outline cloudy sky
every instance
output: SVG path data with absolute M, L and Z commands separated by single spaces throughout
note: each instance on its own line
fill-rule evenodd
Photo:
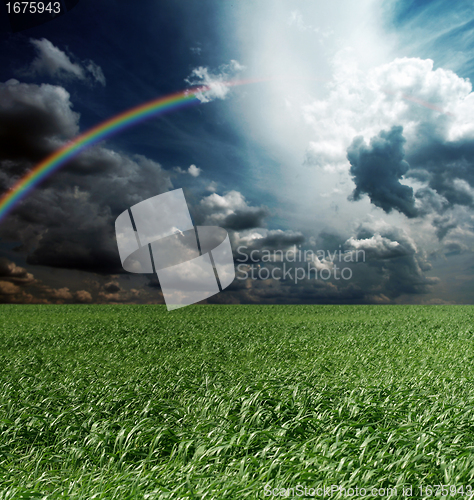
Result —
M 474 7 L 470 1 L 283 0 L 237 1 L 144 0 L 140 2 L 82 0 L 67 14 L 43 25 L 13 34 L 5 11 L 0 12 L 0 184 L 2 194 L 37 163 L 79 133 L 133 106 L 195 85 L 206 84 L 212 90 L 201 95 L 201 103 L 145 122 L 88 150 L 47 179 L 0 224 L 0 303 L 163 303 L 159 282 L 155 276 L 128 274 L 122 268 L 115 238 L 115 218 L 130 206 L 161 193 L 182 187 L 195 224 L 224 226 L 230 235 L 238 277 L 230 287 L 208 301 L 215 303 L 474 303 L 474 96 L 471 81 L 474 77 Z M 237 80 L 246 83 L 227 87 L 223 82 Z

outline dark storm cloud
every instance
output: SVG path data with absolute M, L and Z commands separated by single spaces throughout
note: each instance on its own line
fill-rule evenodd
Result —
M 11 80 L 6 83 L 0 83 L 0 161 L 4 164 L 6 160 L 13 162 L 9 166 L 12 171 L 17 165 L 17 174 L 23 172 L 26 166 L 20 162 L 37 162 L 58 147 L 61 140 L 68 139 L 77 134 L 79 115 L 73 111 L 68 92 L 60 87 L 45 84 L 41 85 L 23 84 L 15 80 Z
M 264 221 L 270 214 L 269 210 L 265 207 L 262 208 L 251 207 L 247 210 L 236 210 L 235 213 L 230 214 L 222 221 L 222 227 L 237 231 L 241 231 L 254 228 L 261 227 L 264 225 Z
M 26 198 L 0 226 L 0 235 L 4 240 L 20 242 L 19 250 L 27 253 L 27 263 L 31 264 L 90 271 L 107 274 L 123 271 L 121 266 L 115 241 L 114 220 L 122 211 L 146 198 L 165 192 L 172 187 L 169 176 L 158 163 L 139 155 L 129 156 L 104 147 L 96 147 L 86 152 L 57 172 Z M 33 167 L 35 163 L 61 145 L 63 140 L 77 134 L 79 115 L 73 112 L 68 93 L 59 86 L 23 84 L 14 81 L 0 86 L 0 164 L 3 170 L 0 179 L 2 191 L 8 188 L 16 177 L 23 175 L 26 169 Z
M 342 235 L 330 230 L 324 230 L 319 233 L 317 240 L 318 244 L 318 248 L 330 251 L 336 251 L 340 249 L 348 238 L 343 236 Z
M 14 238 L 13 232 L 21 233 L 22 225 L 27 224 L 36 228 L 42 236 L 35 242 L 37 246 L 29 251 L 27 262 L 31 264 L 92 271 L 106 274 L 123 272 L 119 258 L 115 238 L 115 219 L 122 211 L 144 199 L 154 196 L 168 190 L 171 186 L 169 179 L 158 164 L 142 157 L 129 157 L 106 150 L 100 149 L 89 153 L 87 160 L 91 167 L 89 174 L 77 173 L 78 165 L 73 165 L 72 170 L 63 172 L 49 182 L 46 187 L 37 191 L 16 210 L 3 234 L 7 232 Z M 111 156 L 109 163 L 101 163 L 104 156 Z
M 429 130 L 425 130 L 423 144 L 410 154 L 409 160 L 414 169 L 408 172 L 407 176 L 418 178 L 423 175 L 428 187 L 442 197 L 445 201 L 439 212 L 455 205 L 474 207 L 473 193 L 474 185 L 474 139 L 448 142 L 437 136 L 433 136 Z
M 384 223 L 382 224 L 362 224 L 354 236 L 346 241 L 346 249 L 351 252 L 365 252 L 366 263 L 357 265 L 363 267 L 363 274 L 358 276 L 358 284 L 363 290 L 381 294 L 393 300 L 402 295 L 412 295 L 425 294 L 431 292 L 431 287 L 437 283 L 438 279 L 425 276 L 425 272 L 431 270 L 431 265 L 427 260 L 423 252 L 419 251 L 414 241 L 405 231 Z
M 356 187 L 351 196 L 352 201 L 362 199 L 363 194 L 367 194 L 373 204 L 381 208 L 389 214 L 394 208 L 410 218 L 416 217 L 418 213 L 415 207 L 415 200 L 412 188 L 399 182 L 409 169 L 409 165 L 404 159 L 404 146 L 403 127 L 395 126 L 389 131 L 382 131 L 370 140 L 370 145 L 366 144 L 362 137 L 356 137 L 347 150 L 347 157 L 351 165 L 350 172 Z
M 419 146 L 413 149 L 408 158 L 412 167 L 407 173 L 407 177 L 411 177 L 427 185 L 414 193 L 420 204 L 420 216 L 430 213 L 439 214 L 433 218 L 432 223 L 435 229 L 435 233 L 439 240 L 444 240 L 447 234 L 459 227 L 465 234 L 469 233 L 469 218 L 467 214 L 474 206 L 474 142 L 471 138 L 449 142 L 429 127 L 423 127 Z M 455 248 L 452 252 L 448 251 L 447 255 L 455 255 L 459 253 Z

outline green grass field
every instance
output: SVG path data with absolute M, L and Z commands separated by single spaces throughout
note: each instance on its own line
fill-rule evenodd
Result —
M 0 307 L 1 379 L 0 406 L 0 499 L 43 498 L 121 499 L 196 498 L 216 499 L 265 498 L 269 488 L 311 487 L 338 485 L 345 488 L 413 486 L 413 498 L 421 498 L 418 486 L 440 484 L 474 489 L 474 306 L 193 306 L 168 313 L 163 306 L 4 306 Z M 340 490 L 329 498 L 347 498 Z M 450 498 L 467 498 L 458 492 Z

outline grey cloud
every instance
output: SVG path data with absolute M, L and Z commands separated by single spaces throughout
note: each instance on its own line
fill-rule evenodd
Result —
M 447 235 L 449 231 L 457 227 L 458 223 L 453 218 L 448 216 L 443 217 L 435 217 L 433 220 L 433 225 L 436 229 L 436 235 L 440 241 Z
M 352 255 L 353 258 L 334 262 L 339 268 L 346 267 L 350 268 L 353 276 L 349 282 L 303 280 L 296 285 L 290 282 L 267 280 L 251 280 L 244 286 L 240 283 L 234 282 L 228 293 L 234 298 L 239 297 L 244 301 L 266 302 L 277 301 L 293 303 L 388 303 L 404 295 L 404 300 L 411 300 L 407 297 L 428 294 L 439 280 L 424 275 L 432 268 L 424 253 L 418 249 L 414 240 L 403 230 L 381 222 L 361 224 L 353 236 L 345 240 L 343 257 Z M 240 249 L 235 262 L 249 262 L 245 258 L 252 250 L 265 249 L 288 249 L 295 245 L 304 245 L 304 238 L 302 234 L 276 232 L 264 238 L 249 238 L 244 249 Z M 318 240 L 337 251 L 341 240 L 339 236 L 325 232 Z M 252 262 L 255 262 L 258 252 L 254 252 Z M 307 265 L 296 262 L 294 266 Z M 244 238 L 234 243 L 245 242 Z M 215 298 L 216 301 L 228 299 Z
M 110 150 L 99 149 L 89 153 L 87 161 L 92 167 L 87 174 L 77 172 L 81 165 L 73 165 L 61 172 L 42 189 L 36 191 L 16 211 L 8 227 L 18 229 L 26 222 L 35 227 L 41 232 L 41 237 L 37 240 L 35 249 L 29 252 L 27 262 L 31 264 L 84 270 L 107 274 L 123 272 L 118 253 L 115 238 L 115 218 L 124 210 L 142 200 L 166 191 L 172 186 L 169 178 L 157 163 L 140 156 L 131 158 L 114 152 L 112 160 L 105 164 L 100 161 L 106 156 L 110 157 Z
M 299 282 L 296 286 L 290 281 L 278 281 L 272 280 L 240 281 L 236 280 L 230 287 L 219 294 L 207 300 L 208 303 L 289 304 L 338 304 L 343 303 L 352 304 L 372 302 L 371 298 L 359 287 L 351 283 L 343 287 L 337 287 L 328 282 L 312 281 Z
M 447 256 L 458 255 L 468 250 L 468 246 L 458 241 L 446 241 L 444 245 L 444 249 L 446 257 Z
M 419 189 L 415 195 L 421 204 L 420 213 L 424 214 L 432 212 L 440 214 L 432 220 L 438 240 L 443 240 L 449 232 L 463 225 L 466 217 L 458 210 L 463 207 L 467 210 L 471 210 L 474 206 L 474 163 L 472 159 L 474 155 L 474 140 L 468 139 L 448 142 L 426 128 L 424 132 L 422 144 L 410 153 L 409 160 L 413 167 L 406 175 L 426 183 L 426 187 Z
M 367 223 L 359 226 L 355 236 L 348 239 L 345 243 L 345 248 L 353 251 L 364 250 L 367 259 L 389 259 L 397 257 L 416 254 L 417 249 L 415 243 L 404 231 L 387 224 L 380 225 L 379 227 Z
M 425 187 L 417 190 L 415 196 L 420 202 L 419 215 L 425 215 L 432 212 L 443 213 L 449 208 L 449 204 L 448 200 L 439 194 L 433 189 L 429 187 Z M 408 172 L 407 176 L 410 174 Z
M 370 145 L 366 144 L 362 137 L 356 137 L 347 150 L 347 157 L 351 165 L 350 172 L 356 186 L 350 198 L 355 201 L 361 199 L 363 194 L 367 194 L 373 204 L 381 208 L 389 214 L 394 208 L 410 218 L 418 216 L 412 188 L 400 183 L 400 179 L 409 171 L 409 165 L 404 159 L 404 146 L 403 128 L 399 126 L 393 126 L 390 131 L 382 131 L 370 140 Z
M 295 246 L 301 245 L 305 242 L 305 238 L 302 233 L 289 230 L 264 230 L 257 233 L 249 232 L 245 234 L 234 233 L 230 235 L 232 246 L 235 256 L 249 255 L 252 251 L 257 251 L 252 255 L 257 256 L 265 250 L 271 251 L 276 250 L 281 250 L 285 252 Z
M 37 56 L 31 64 L 29 69 L 29 73 L 40 75 L 47 75 L 51 77 L 64 80 L 74 78 L 79 80 L 86 81 L 91 79 L 105 86 L 106 82 L 102 69 L 97 64 L 90 60 L 83 63 L 75 62 L 71 61 L 71 57 L 50 42 L 45 37 L 39 40 L 33 38 L 30 41 L 37 51 Z
M 235 231 L 242 231 L 264 226 L 265 219 L 270 216 L 270 210 L 265 206 L 255 207 L 249 206 L 244 197 L 240 192 L 233 190 L 222 196 L 214 193 L 204 198 L 196 208 L 196 219 L 199 224 L 204 225 L 217 225 L 221 227 Z
M 378 292 L 392 299 L 399 297 L 406 294 L 411 295 L 425 294 L 430 292 L 432 286 L 438 283 L 438 279 L 425 276 L 425 272 L 430 270 L 431 266 L 423 252 L 419 251 L 414 241 L 405 231 L 386 224 L 372 224 L 368 223 L 360 226 L 355 236 L 346 241 L 346 250 L 353 252 L 365 250 L 366 264 L 356 264 L 363 267 L 363 274 L 358 275 L 358 282 L 362 289 L 369 291 Z
M 5 167 L 10 169 L 10 174 L 21 174 L 29 166 L 28 162 L 37 162 L 59 146 L 61 140 L 69 139 L 78 133 L 78 125 L 79 115 L 73 111 L 69 93 L 61 87 L 46 84 L 38 85 L 20 83 L 16 80 L 10 80 L 5 83 L 0 83 L 0 159 Z M 9 164 L 4 160 L 10 160 Z
M 253 241 L 252 244 L 254 248 L 267 249 L 286 249 L 296 245 L 304 244 L 305 238 L 302 233 L 289 230 L 285 231 L 281 230 L 270 230 L 264 237 Z
M 93 62 L 94 61 L 89 60 L 86 64 L 85 69 L 90 72 L 90 73 L 97 82 L 104 86 L 106 86 L 106 81 L 105 76 L 100 66 Z
M 289 231 L 269 230 L 250 231 L 243 233 L 230 233 L 235 253 L 235 263 L 243 268 L 237 270 L 237 276 L 241 276 L 244 271 L 249 273 L 249 279 L 238 278 L 223 292 L 207 300 L 210 303 L 258 303 L 321 304 L 344 303 L 350 304 L 367 303 L 388 303 L 403 299 L 404 302 L 427 300 L 418 298 L 435 290 L 433 288 L 439 280 L 425 275 L 432 268 L 424 252 L 419 250 L 411 237 L 403 230 L 381 222 L 361 224 L 350 239 L 346 240 L 344 257 L 363 249 L 365 257 L 333 262 L 340 268 L 345 267 L 350 268 L 353 277 L 348 281 L 340 280 L 304 279 L 295 284 L 291 276 L 283 278 L 281 262 L 262 260 L 263 250 L 291 250 L 295 245 L 304 252 L 304 234 Z M 276 268 L 280 269 L 277 274 L 281 279 L 250 278 L 251 269 L 264 267 L 271 271 Z M 324 238 L 319 238 L 337 249 L 341 240 L 339 236 L 327 233 Z M 286 269 L 302 267 L 306 268 L 308 263 L 289 259 L 285 263 Z M 148 282 L 150 287 L 159 288 L 159 284 L 155 277 Z M 455 247 L 451 244 L 450 249 L 454 251 Z M 253 252 L 251 260 L 249 252 Z
M 29 264 L 93 271 L 105 274 L 123 272 L 117 250 L 114 231 L 114 220 L 124 210 L 142 200 L 169 190 L 172 186 L 169 175 L 157 163 L 141 155 L 129 156 L 104 147 L 95 147 L 82 154 L 46 180 L 25 199 L 0 226 L 0 235 L 4 240 L 20 243 L 19 250 L 25 253 Z M 71 110 L 72 106 L 67 92 L 60 87 L 45 85 L 39 86 L 11 82 L 0 85 L 0 163 L 3 169 L 0 178 L 0 186 L 4 191 L 11 185 L 12 179 L 22 175 L 42 158 L 63 144 L 64 139 L 77 134 L 79 116 Z
M 322 249 L 330 251 L 338 251 L 344 244 L 347 238 L 337 233 L 332 230 L 324 230 L 319 233 L 317 240 L 317 245 L 318 249 Z M 314 245 L 316 245 L 316 241 L 314 239 Z
M 229 214 L 222 222 L 222 227 L 237 231 L 241 231 L 254 228 L 261 227 L 264 225 L 264 221 L 270 214 L 269 210 L 265 207 L 260 208 L 250 207 L 246 210 L 236 210 L 235 213 Z
M 474 186 L 474 141 L 470 140 L 447 142 L 437 136 L 433 136 L 427 129 L 423 143 L 409 155 L 409 161 L 414 168 L 406 176 L 419 177 L 422 171 L 429 188 L 436 192 L 446 200 L 444 208 L 451 207 L 455 205 L 474 206 L 473 190 Z

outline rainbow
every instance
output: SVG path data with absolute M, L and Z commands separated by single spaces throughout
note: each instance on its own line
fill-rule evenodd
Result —
M 0 223 L 12 211 L 15 206 L 46 178 L 82 152 L 93 145 L 143 121 L 186 106 L 197 104 L 201 102 L 195 95 L 210 89 L 208 87 L 200 86 L 158 98 L 130 109 L 115 116 L 90 129 L 72 140 L 43 160 L 8 190 L 0 199 Z

